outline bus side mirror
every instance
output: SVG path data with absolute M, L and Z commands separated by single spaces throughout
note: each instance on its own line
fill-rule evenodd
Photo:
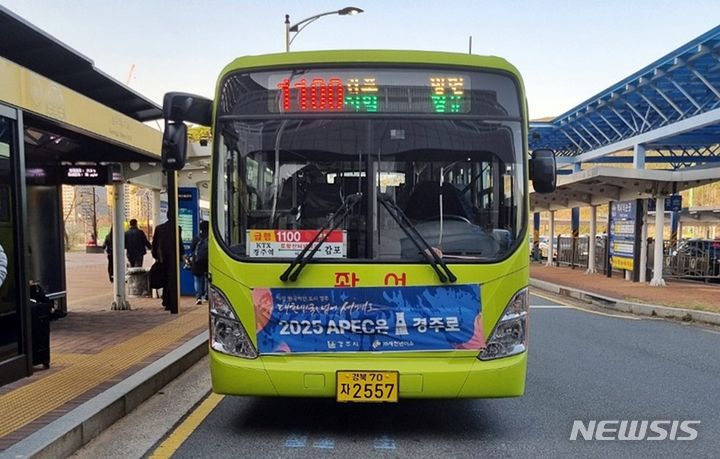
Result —
M 167 122 L 166 120 L 162 143 L 162 149 L 161 153 L 163 170 L 170 170 L 174 171 L 181 170 L 184 166 L 186 161 L 187 137 L 187 126 L 182 122 Z
M 164 170 L 181 170 L 186 163 L 187 147 L 187 127 L 183 122 L 189 122 L 205 126 L 212 126 L 212 111 L 213 101 L 204 97 L 186 93 L 176 92 L 170 92 L 165 94 L 163 101 L 163 116 L 165 120 L 165 129 L 162 142 L 162 165 Z
M 530 162 L 530 176 L 535 191 L 541 193 L 550 193 L 554 191 L 556 187 L 556 179 L 557 175 L 555 155 L 552 150 L 534 150 Z
M 180 122 L 183 121 L 210 127 L 212 123 L 212 111 L 213 101 L 204 97 L 187 93 L 175 92 L 170 92 L 165 94 L 163 101 L 163 116 L 166 121 Z

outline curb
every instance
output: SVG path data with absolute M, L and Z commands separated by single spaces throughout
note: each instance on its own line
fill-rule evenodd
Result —
M 73 453 L 118 420 L 137 407 L 163 387 L 193 365 L 208 353 L 208 332 L 206 331 L 196 336 L 144 368 L 86 402 L 0 453 L 0 458 L 49 458 L 66 457 Z
M 530 286 L 562 296 L 576 299 L 602 307 L 610 310 L 654 317 L 658 317 L 672 319 L 680 319 L 684 321 L 692 321 L 701 322 L 714 325 L 720 325 L 720 313 L 715 313 L 711 312 L 649 304 L 631 302 L 625 301 L 570 287 L 564 286 L 541 280 L 530 278 Z

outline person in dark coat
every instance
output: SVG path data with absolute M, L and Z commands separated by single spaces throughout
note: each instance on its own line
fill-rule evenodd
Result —
M 130 267 L 142 267 L 144 254 L 148 253 L 146 249 L 151 249 L 151 245 L 143 231 L 137 227 L 137 219 L 131 219 L 129 223 L 130 225 L 129 229 L 125 232 L 125 246 Z
M 8 265 L 8 259 L 6 255 L 2 246 L 1 244 L 0 247 L 0 287 L 2 286 L 7 275 Z
M 199 234 L 195 236 L 191 244 L 191 252 L 192 256 L 191 265 L 191 271 L 194 277 L 194 286 L 196 294 L 196 304 L 200 304 L 204 301 L 207 301 L 207 285 L 208 263 L 208 243 L 209 223 L 206 221 L 201 221 L 199 226 L 200 230 Z
M 106 253 L 108 261 L 108 265 L 107 269 L 109 277 L 110 282 L 113 282 L 113 250 L 112 231 L 112 227 L 109 232 L 106 236 L 103 243 L 102 247 Z
M 178 246 L 173 248 L 172 239 L 172 225 L 167 221 L 159 225 L 154 229 L 151 251 L 153 257 L 157 262 L 161 264 L 164 275 L 165 284 L 162 288 L 162 304 L 165 309 L 170 309 L 168 299 L 171 294 L 168 288 L 168 281 L 171 276 L 175 276 L 178 268 L 173 262 L 173 251 L 177 249 L 177 262 L 179 263 L 182 257 L 184 251 L 181 237 L 182 231 L 178 225 Z

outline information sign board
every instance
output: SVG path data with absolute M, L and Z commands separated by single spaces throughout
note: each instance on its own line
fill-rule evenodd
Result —
M 630 201 L 615 202 L 611 204 L 611 219 L 609 239 L 610 249 L 610 262 L 614 268 L 632 271 L 634 268 L 636 228 L 637 202 L 634 200 Z

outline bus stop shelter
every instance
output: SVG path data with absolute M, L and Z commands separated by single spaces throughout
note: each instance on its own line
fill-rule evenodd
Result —
M 598 234 L 597 207 L 615 202 L 629 202 L 651 198 L 656 199 L 656 209 L 664 209 L 666 196 L 675 195 L 679 192 L 720 180 L 720 167 L 706 167 L 672 170 L 626 169 L 600 166 L 559 177 L 556 191 L 550 194 L 530 193 L 530 206 L 532 212 L 550 211 L 549 234 L 549 241 L 554 240 L 554 211 L 561 209 L 576 208 L 588 205 L 591 209 L 589 241 L 595 240 Z M 661 284 L 663 266 L 664 212 L 655 211 L 654 222 L 655 226 L 653 264 L 653 279 L 651 283 Z M 648 206 L 644 205 L 639 209 L 640 215 L 636 218 L 638 226 L 637 237 L 640 242 L 648 239 Z M 595 272 L 596 244 L 589 242 L 588 247 L 588 272 Z M 647 245 L 641 242 L 638 264 L 642 268 L 647 262 Z M 645 282 L 645 269 L 638 270 L 638 281 Z M 548 264 L 552 263 L 553 250 L 549 250 Z
M 61 301 L 65 289 L 63 225 L 61 183 L 114 185 L 114 226 L 121 229 L 124 217 L 123 184 L 130 170 L 122 165 L 160 163 L 161 133 L 143 122 L 161 117 L 161 108 L 95 68 L 92 61 L 0 6 L 0 242 L 9 258 L 9 275 L 0 289 L 0 385 L 33 373 L 33 355 L 39 345 L 33 337 L 33 322 L 30 284 L 38 284 Z M 116 273 L 115 301 L 122 304 L 125 294 L 122 273 Z M 115 231 L 114 253 L 124 253 L 122 231 Z
M 653 278 L 650 285 L 662 286 L 662 252 L 665 200 L 684 190 L 720 180 L 720 107 L 720 75 L 719 69 L 720 30 L 720 25 L 706 32 L 553 119 L 530 124 L 529 143 L 531 149 L 549 148 L 555 151 L 560 175 L 557 192 L 549 195 L 530 194 L 534 211 L 549 210 L 552 220 L 556 209 L 571 209 L 572 236 L 578 238 L 579 206 L 589 206 L 591 210 L 591 233 L 597 233 L 595 213 L 598 205 L 628 203 L 629 207 L 643 209 L 642 214 L 631 219 L 640 223 L 637 227 L 647 229 L 648 198 L 656 198 L 657 204 L 655 237 Z M 671 235 L 681 218 L 678 209 L 671 212 Z M 540 218 L 536 212 L 534 220 L 537 235 Z M 640 281 L 644 280 L 645 270 L 641 269 L 636 277 Z M 644 255 L 636 248 L 633 256 L 641 260 Z M 639 230 L 634 239 L 648 237 Z M 614 237 L 610 227 L 608 237 Z

